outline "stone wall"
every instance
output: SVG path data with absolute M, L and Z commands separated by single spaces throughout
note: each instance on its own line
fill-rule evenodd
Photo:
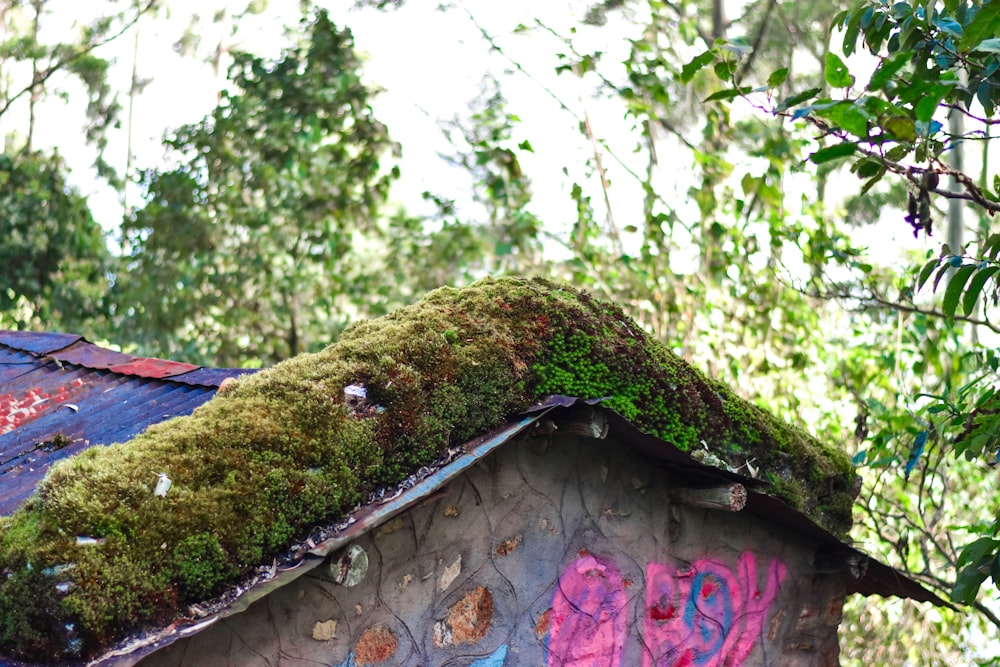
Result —
M 669 492 L 678 486 L 661 468 L 617 442 L 563 437 L 514 440 L 420 506 L 399 515 L 332 557 L 330 562 L 254 604 L 247 612 L 224 620 L 193 637 L 181 640 L 142 661 L 142 667 L 226 665 L 283 667 L 413 665 L 496 667 L 507 665 L 709 666 L 736 665 L 838 665 L 837 626 L 840 620 L 844 586 L 839 576 L 817 569 L 815 547 L 748 514 L 700 509 L 676 503 Z

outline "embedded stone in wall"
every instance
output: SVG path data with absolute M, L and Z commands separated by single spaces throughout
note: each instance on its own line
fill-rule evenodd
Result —
M 506 556 L 508 555 L 520 547 L 523 541 L 523 534 L 518 534 L 499 543 L 496 549 L 497 556 Z
M 489 590 L 482 585 L 466 594 L 449 609 L 447 618 L 436 623 L 434 629 L 434 644 L 440 648 L 453 645 L 476 643 L 485 637 L 489 630 L 494 614 L 493 598 Z
M 442 592 L 446 591 L 450 585 L 451 585 L 461 572 L 462 558 L 460 554 L 450 565 L 445 568 L 440 577 L 439 584 L 439 590 Z
M 338 557 L 331 559 L 329 567 L 334 582 L 347 587 L 353 587 L 363 580 L 368 570 L 369 562 L 367 554 L 362 547 L 356 544 L 351 544 Z
M 313 639 L 320 641 L 329 641 L 336 638 L 336 634 L 337 620 L 331 619 L 330 620 L 318 622 L 314 626 L 312 634 Z
M 398 638 L 393 631 L 381 625 L 377 625 L 365 630 L 358 640 L 353 651 L 354 663 L 359 667 L 378 664 L 387 660 L 394 655 L 398 647 Z

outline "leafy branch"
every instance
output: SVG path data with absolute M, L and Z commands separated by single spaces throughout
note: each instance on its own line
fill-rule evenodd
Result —
M 96 49 L 109 43 L 123 35 L 139 21 L 141 17 L 155 8 L 161 0 L 147 0 L 144 4 L 138 7 L 134 16 L 122 25 L 117 31 L 71 51 L 46 67 L 35 72 L 30 83 L 26 86 L 6 99 L 0 107 L 0 118 L 11 108 L 11 106 L 22 97 L 36 90 L 57 73 L 64 70 Z

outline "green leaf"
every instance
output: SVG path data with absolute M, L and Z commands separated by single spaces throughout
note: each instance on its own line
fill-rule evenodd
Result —
M 775 109 L 775 113 L 779 113 L 808 100 L 816 96 L 821 92 L 821 88 L 811 88 L 791 96 L 779 103 Z
M 900 141 L 912 142 L 916 140 L 916 127 L 915 122 L 911 118 L 904 116 L 891 116 L 880 121 L 881 127 L 895 138 Z
M 851 12 L 845 32 L 843 43 L 843 51 L 846 56 L 851 56 L 855 51 L 861 27 L 861 21 L 863 17 L 866 3 L 860 2 Z
M 915 120 L 925 123 L 930 121 L 945 95 L 954 88 L 955 84 L 938 84 L 931 86 L 927 86 L 923 84 L 915 84 L 910 87 L 914 89 L 918 101 L 915 107 Z
M 1000 233 L 994 233 L 987 237 L 980 251 L 981 255 L 992 259 L 997 259 L 998 253 L 1000 253 Z
M 716 75 L 720 80 L 727 81 L 732 78 L 737 68 L 737 63 L 732 60 L 723 60 L 715 63 L 713 69 Z
M 742 95 L 747 94 L 751 90 L 747 87 L 739 87 L 737 88 L 727 89 L 716 92 L 702 100 L 703 103 L 715 101 L 730 100 Z
M 964 314 L 967 316 L 971 314 L 975 306 L 977 300 L 983 289 L 985 284 L 990 278 L 1000 270 L 1000 266 L 992 265 L 978 271 L 971 279 L 964 295 L 962 304 Z
M 1000 38 L 991 38 L 982 41 L 973 48 L 972 51 L 977 52 L 996 53 L 994 54 L 1000 53 Z
M 882 61 L 871 78 L 869 85 L 869 90 L 874 91 L 882 90 L 899 70 L 903 68 L 911 59 L 913 54 L 910 52 L 902 52 Z
M 769 88 L 776 88 L 782 85 L 787 78 L 789 71 L 787 67 L 776 70 L 770 74 L 767 80 L 767 84 Z
M 963 36 L 958 45 L 959 51 L 967 51 L 972 47 L 979 44 L 997 34 L 1000 24 L 1000 3 L 994 1 L 985 2 L 973 20 L 965 27 Z
M 854 78 L 840 57 L 833 53 L 827 53 L 825 61 L 824 77 L 828 85 L 835 88 L 846 88 L 854 84 Z
M 867 179 L 884 172 L 884 168 L 881 162 L 875 159 L 867 158 L 863 158 L 856 163 L 852 168 L 860 179 Z
M 953 601 L 962 604 L 972 604 L 975 600 L 979 590 L 991 569 L 991 558 L 984 557 L 982 561 L 973 564 L 961 570 L 952 589 L 950 596 Z
M 841 128 L 861 138 L 866 138 L 869 133 L 868 128 L 871 117 L 863 108 L 852 102 L 844 101 L 827 108 L 818 108 L 814 110 L 814 114 L 832 122 Z
M 534 152 L 533 148 L 528 140 L 525 140 L 518 144 L 518 148 L 527 152 L 535 153 Z
M 683 66 L 681 74 L 681 81 L 686 84 L 690 82 L 696 73 L 715 60 L 716 56 L 714 52 L 710 50 L 702 53 Z
M 864 183 L 860 192 L 860 197 L 866 195 L 870 189 L 882 179 L 886 172 L 885 172 L 884 168 Z
M 912 147 L 904 145 L 897 145 L 887 151 L 885 155 L 887 159 L 894 161 L 899 161 L 908 155 L 912 148 Z
M 976 265 L 966 265 L 957 269 L 951 277 L 946 288 L 942 304 L 942 309 L 947 318 L 953 319 L 963 290 L 972 273 L 977 269 Z
M 935 275 L 933 285 L 932 291 L 936 293 L 941 280 L 947 273 L 951 267 L 949 262 L 945 261 L 940 267 Z M 950 258 L 954 260 L 954 257 Z
M 847 157 L 854 154 L 857 148 L 857 142 L 845 142 L 820 149 L 808 157 L 815 164 L 820 164 L 844 157 Z
M 921 269 L 918 275 L 916 287 L 916 291 L 920 291 L 929 278 L 934 269 L 939 264 L 939 258 L 935 258 L 928 261 Z
M 967 545 L 962 549 L 956 562 L 956 568 L 962 568 L 973 563 L 981 561 L 986 556 L 995 553 L 1000 546 L 1000 541 L 989 537 L 984 537 L 978 539 Z

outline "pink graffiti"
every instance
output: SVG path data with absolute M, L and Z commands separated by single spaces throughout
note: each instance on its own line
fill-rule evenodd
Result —
M 720 562 L 709 559 L 698 560 L 685 570 L 678 570 L 668 564 L 650 563 L 647 567 L 646 612 L 644 620 L 644 637 L 646 648 L 643 667 L 736 667 L 743 664 L 761 633 L 770 607 L 788 570 L 778 559 L 769 564 L 765 589 L 759 590 L 756 559 L 750 552 L 744 552 L 739 559 L 736 573 Z
M 67 386 L 61 386 L 51 393 L 45 392 L 39 387 L 26 392 L 23 396 L 15 396 L 11 393 L 0 394 L 0 435 L 7 433 L 39 417 L 46 412 L 71 398 L 85 383 L 82 378 L 76 378 Z
M 627 604 L 622 577 L 614 563 L 582 551 L 580 556 L 563 571 L 552 603 L 548 649 L 548 667 L 620 667 L 627 632 L 626 623 Z

